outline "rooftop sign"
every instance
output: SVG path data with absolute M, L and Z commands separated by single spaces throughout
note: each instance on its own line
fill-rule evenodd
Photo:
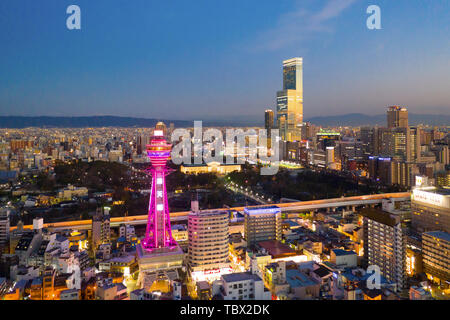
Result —
M 413 191 L 413 200 L 437 206 L 442 207 L 450 208 L 450 197 L 435 193 L 431 191 L 428 191 L 416 189 L 414 190 Z

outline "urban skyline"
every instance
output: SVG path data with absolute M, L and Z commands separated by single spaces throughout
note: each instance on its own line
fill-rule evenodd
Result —
M 275 306 L 288 306 L 282 301 L 315 300 L 325 307 L 331 301 L 450 300 L 450 122 L 443 116 L 439 125 L 413 118 L 422 102 L 438 105 L 447 113 L 449 68 L 445 32 L 448 3 L 436 1 L 432 6 L 380 0 L 377 5 L 355 0 L 291 1 L 280 3 L 242 4 L 237 12 L 230 3 L 184 3 L 168 4 L 136 1 L 136 6 L 112 3 L 101 12 L 102 25 L 95 16 L 105 0 L 93 3 L 82 0 L 70 5 L 55 1 L 50 5 L 1 3 L 0 8 L 10 13 L 5 21 L 0 20 L 0 35 L 13 41 L 0 56 L 0 66 L 7 66 L 8 83 L 0 79 L 0 105 L 18 112 L 103 113 L 127 115 L 123 119 L 95 117 L 80 119 L 80 127 L 69 118 L 33 119 L 1 117 L 0 130 L 0 300 L 148 300 L 174 300 L 173 307 L 154 302 L 155 313 L 161 307 L 167 318 L 189 316 L 218 318 L 247 315 L 270 319 L 284 316 Z M 329 117 L 334 107 L 346 113 L 361 105 L 358 111 L 375 114 L 382 108 L 383 121 L 347 124 L 341 119 L 331 126 L 309 121 L 308 113 Z M 64 32 L 55 29 L 55 21 L 46 22 L 43 34 L 31 23 L 53 17 L 66 8 Z M 417 28 L 406 28 L 417 13 L 434 18 Z M 29 16 L 13 29 L 14 16 Z M 124 15 L 121 27 L 108 24 Z M 59 36 L 67 39 L 43 49 Z M 248 116 L 257 121 L 253 127 L 244 122 Z M 231 115 L 236 121 L 233 126 L 225 125 Z M 277 73 L 268 71 L 276 59 Z M 401 17 L 398 29 L 391 23 Z M 273 22 L 263 19 L 270 12 Z M 158 114 L 147 120 L 146 114 Z
M 408 125 L 408 111 L 404 107 L 388 106 L 385 127 L 324 128 L 303 122 L 299 128 L 300 139 L 273 140 L 270 149 L 279 148 L 279 169 L 269 179 L 275 184 L 292 182 L 276 192 L 252 160 L 250 147 L 237 154 L 233 144 L 222 149 L 223 155 L 245 159 L 244 164 L 227 164 L 216 162 L 174 165 L 168 162 L 171 146 L 166 140 L 177 128 L 159 122 L 154 128 L 0 129 L 1 153 L 0 266 L 0 295 L 3 300 L 186 300 L 415 300 L 448 299 L 450 274 L 446 252 L 450 242 L 450 160 L 448 127 L 416 127 Z M 264 110 L 267 117 L 266 127 L 274 127 L 273 113 Z M 325 182 L 325 193 L 319 193 L 314 187 Z M 174 171 L 175 178 L 165 184 L 168 171 Z M 147 187 L 149 171 L 153 177 Z M 282 108 L 276 115 L 285 115 Z

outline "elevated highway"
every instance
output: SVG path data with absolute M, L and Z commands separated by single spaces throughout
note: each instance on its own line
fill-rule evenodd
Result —
M 390 193 L 348 197 L 306 201 L 286 203 L 270 204 L 258 206 L 263 207 L 276 205 L 281 208 L 281 211 L 289 214 L 290 211 L 306 211 L 320 209 L 331 209 L 341 207 L 348 207 L 372 205 L 380 204 L 383 199 L 390 198 L 396 201 L 404 201 L 410 199 L 410 192 L 400 192 L 398 193 Z M 87 230 L 92 228 L 92 220 L 79 220 L 73 221 L 50 223 L 44 224 L 44 227 L 54 231 L 67 230 Z M 116 227 L 123 223 L 133 225 L 145 225 L 147 221 L 147 215 L 137 215 L 139 216 L 116 217 L 111 217 L 111 227 Z M 190 211 L 174 212 L 170 214 L 173 222 L 186 220 Z M 235 207 L 231 208 L 220 208 L 214 210 L 222 210 L 243 212 L 244 207 Z M 32 225 L 25 225 L 23 229 L 32 229 Z M 11 227 L 10 230 L 16 229 L 16 227 Z

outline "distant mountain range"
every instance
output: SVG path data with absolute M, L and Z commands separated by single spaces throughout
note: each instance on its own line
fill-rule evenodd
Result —
M 359 126 L 368 125 L 372 126 L 375 125 L 386 126 L 387 118 L 385 114 L 372 116 L 358 113 L 353 113 L 349 114 L 332 116 L 314 117 L 305 120 L 314 124 L 324 126 Z M 420 114 L 409 113 L 408 118 L 410 125 L 416 125 L 420 124 L 441 126 L 446 125 L 450 126 L 450 115 L 442 115 Z
M 154 127 L 158 121 L 163 121 L 168 127 L 171 122 L 176 127 L 193 127 L 193 121 L 189 120 L 173 120 L 149 118 L 141 118 L 110 116 L 63 117 L 37 116 L 0 116 L 0 128 L 54 127 L 59 128 L 70 127 L 74 128 L 93 127 Z M 326 126 L 359 126 L 368 125 L 372 126 L 377 125 L 382 126 L 386 126 L 386 115 L 375 115 L 373 116 L 356 113 L 340 115 L 315 117 L 304 119 L 316 125 Z M 209 120 L 203 121 L 203 126 L 263 126 L 263 120 L 258 117 L 247 117 L 249 116 L 238 119 Z M 450 115 L 441 115 L 417 114 L 409 113 L 409 124 L 412 125 L 424 124 L 429 125 L 446 125 L 450 126 Z
M 169 127 L 169 123 L 174 123 L 175 127 L 188 127 L 193 125 L 191 121 L 166 120 L 160 119 L 137 118 L 129 117 L 107 116 L 66 117 L 34 116 L 0 116 L 0 128 L 25 128 L 29 127 L 72 128 L 95 127 L 154 127 L 158 121 L 162 121 Z

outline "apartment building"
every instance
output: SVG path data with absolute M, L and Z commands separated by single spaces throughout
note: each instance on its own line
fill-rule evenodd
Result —
M 206 274 L 220 273 L 220 270 L 229 268 L 229 217 L 227 211 L 197 211 L 189 213 L 188 222 L 188 263 L 191 273 L 197 274 L 200 273 Z

